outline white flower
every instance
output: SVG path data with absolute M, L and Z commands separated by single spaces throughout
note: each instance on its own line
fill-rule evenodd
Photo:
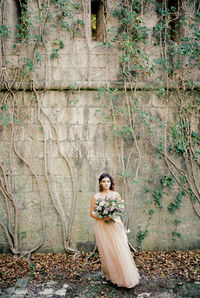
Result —
M 101 201 L 99 205 L 100 206 L 104 206 L 105 202 L 103 201 Z

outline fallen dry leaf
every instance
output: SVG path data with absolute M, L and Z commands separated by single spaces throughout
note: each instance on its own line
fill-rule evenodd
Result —
M 18 278 L 23 278 L 30 277 L 30 283 L 40 283 L 52 280 L 59 280 L 64 281 L 69 280 L 75 283 L 80 281 L 82 275 L 88 272 L 92 272 L 100 270 L 100 261 L 97 254 L 88 260 L 85 259 L 91 254 L 89 253 L 83 254 L 83 255 L 74 259 L 73 256 L 59 253 L 58 254 L 48 253 L 49 254 L 41 253 L 36 253 L 31 255 L 30 259 L 9 254 L 4 254 L 0 255 L 0 287 L 4 288 L 14 284 Z M 191 280 L 198 282 L 200 281 L 200 250 L 195 250 L 191 251 L 156 252 L 153 251 L 145 252 L 134 252 L 133 256 L 139 271 L 149 275 L 155 274 L 163 277 L 168 275 L 172 276 L 182 277 L 189 281 Z

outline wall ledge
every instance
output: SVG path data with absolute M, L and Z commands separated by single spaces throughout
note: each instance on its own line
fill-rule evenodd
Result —
M 163 84 L 162 86 L 155 81 L 142 81 L 135 83 L 126 83 L 123 81 L 108 81 L 110 82 L 102 81 L 98 81 L 72 82 L 67 83 L 62 81 L 53 81 L 47 85 L 44 81 L 38 81 L 35 85 L 36 90 L 51 91 L 72 90 L 76 91 L 77 90 L 97 90 L 100 88 L 107 88 L 123 90 L 126 88 L 126 90 L 134 90 L 135 88 L 139 91 L 150 91 L 157 90 L 161 88 L 167 89 L 167 86 Z M 15 82 L 10 90 L 17 91 L 31 91 L 33 90 L 31 81 L 23 81 L 21 82 Z M 195 81 L 197 82 L 193 82 L 193 86 L 189 87 L 185 87 L 187 91 L 191 90 L 191 91 L 200 89 L 200 81 Z M 0 83 L 0 93 L 8 90 L 4 84 Z M 176 90 L 175 83 L 168 86 L 170 90 Z

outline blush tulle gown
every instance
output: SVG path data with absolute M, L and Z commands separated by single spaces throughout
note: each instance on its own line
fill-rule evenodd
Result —
M 140 277 L 131 253 L 129 248 L 127 235 L 124 226 L 119 216 L 115 220 L 110 223 L 106 223 L 101 220 L 96 220 L 95 229 L 95 235 L 100 257 L 101 262 L 102 266 L 102 272 L 105 278 L 120 287 L 132 288 L 139 283 Z M 103 193 L 98 193 L 94 197 L 104 199 Z M 109 197 L 119 196 L 119 193 L 113 192 Z

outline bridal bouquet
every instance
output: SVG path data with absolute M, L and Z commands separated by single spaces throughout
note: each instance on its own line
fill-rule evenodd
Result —
M 115 198 L 107 198 L 103 199 L 101 198 L 97 199 L 96 206 L 95 204 L 94 210 L 95 214 L 101 218 L 104 218 L 108 216 L 112 219 L 114 220 L 115 217 L 120 215 L 124 212 L 125 208 L 123 203 L 125 202 L 118 197 Z

